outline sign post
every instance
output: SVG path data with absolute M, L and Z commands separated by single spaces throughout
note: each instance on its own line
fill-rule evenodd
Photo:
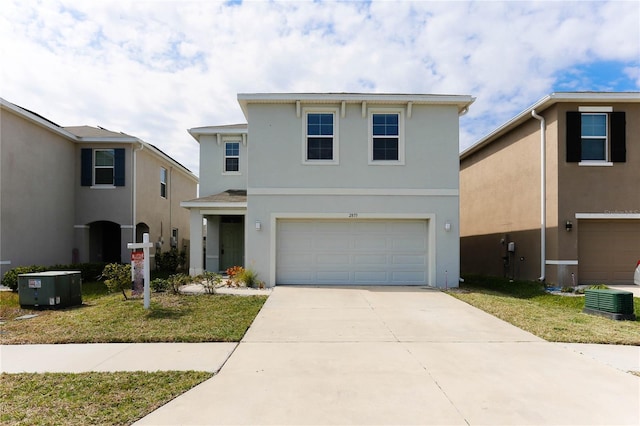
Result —
M 143 249 L 143 258 L 144 256 L 143 265 L 144 287 L 144 309 L 149 309 L 150 301 L 150 260 L 149 250 L 154 244 L 149 242 L 149 234 L 144 232 L 143 237 L 143 243 L 128 243 L 127 245 L 128 249 Z

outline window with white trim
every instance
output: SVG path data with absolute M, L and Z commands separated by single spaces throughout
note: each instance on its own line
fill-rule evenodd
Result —
M 320 110 L 307 110 L 304 114 L 304 142 L 303 161 L 306 163 L 321 164 L 336 164 L 338 161 L 338 142 L 337 109 L 322 109 Z
M 378 110 L 370 111 L 369 120 L 370 133 L 369 146 L 369 164 L 404 164 L 404 134 L 403 136 L 404 117 L 402 111 Z
M 93 185 L 114 185 L 115 157 L 115 149 L 94 149 L 94 170 L 93 177 L 94 175 Z
M 240 171 L 239 167 L 240 151 L 240 141 L 229 141 L 224 144 L 225 153 L 224 158 L 224 173 L 236 173 Z
M 581 161 L 607 161 L 608 142 L 607 129 L 607 114 L 601 113 L 583 113 L 581 117 Z
M 167 173 L 167 169 L 161 167 L 160 174 L 160 193 L 161 197 L 166 198 L 167 198 L 167 178 L 168 174 Z

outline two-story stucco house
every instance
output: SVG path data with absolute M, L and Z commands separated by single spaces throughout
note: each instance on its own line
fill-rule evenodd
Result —
M 463 273 L 476 273 L 525 279 L 540 279 L 563 286 L 582 284 L 632 284 L 634 270 L 640 257 L 640 93 L 571 92 L 550 94 L 497 129 L 461 154 L 460 196 L 461 210 L 461 269 Z
M 142 233 L 148 232 L 157 249 L 165 251 L 174 246 L 182 250 L 188 245 L 190 216 L 178 203 L 196 197 L 198 178 L 183 166 L 152 145 L 132 136 L 89 126 L 62 127 L 37 114 L 0 98 L 0 148 L 1 152 L 0 199 L 0 270 L 2 274 L 13 267 L 35 264 L 42 266 L 83 262 L 127 262 L 129 258 L 127 243 L 142 240 Z
M 457 286 L 459 279 L 459 168 L 458 158 L 459 118 L 474 100 L 471 96 L 411 94 L 297 93 L 238 94 L 237 97 L 248 124 L 192 128 L 188 131 L 200 143 L 201 197 L 181 204 L 191 210 L 191 274 L 204 270 L 219 271 L 235 264 L 253 269 L 269 287 L 277 284 L 346 285 L 406 285 Z M 206 256 L 199 244 L 203 218 L 207 219 Z

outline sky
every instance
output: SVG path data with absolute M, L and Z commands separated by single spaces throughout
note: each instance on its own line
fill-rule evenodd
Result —
M 470 95 L 476 98 L 468 113 L 460 118 L 460 147 L 462 151 L 549 93 L 568 91 L 640 91 L 640 1 L 363 1 L 248 1 L 0 0 L 0 97 L 37 113 L 62 126 L 91 125 L 133 135 L 156 146 L 199 176 L 199 144 L 187 133 L 188 128 L 246 122 L 237 101 L 237 93 L 300 92 L 407 93 Z

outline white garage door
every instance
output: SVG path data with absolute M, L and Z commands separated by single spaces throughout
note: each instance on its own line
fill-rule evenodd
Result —
M 428 255 L 427 220 L 277 220 L 276 284 L 376 285 L 413 285 L 426 284 L 428 275 Z
M 578 272 L 580 284 L 633 284 L 633 276 L 637 262 L 640 258 L 640 221 L 636 220 L 579 220 L 578 249 L 579 263 Z

